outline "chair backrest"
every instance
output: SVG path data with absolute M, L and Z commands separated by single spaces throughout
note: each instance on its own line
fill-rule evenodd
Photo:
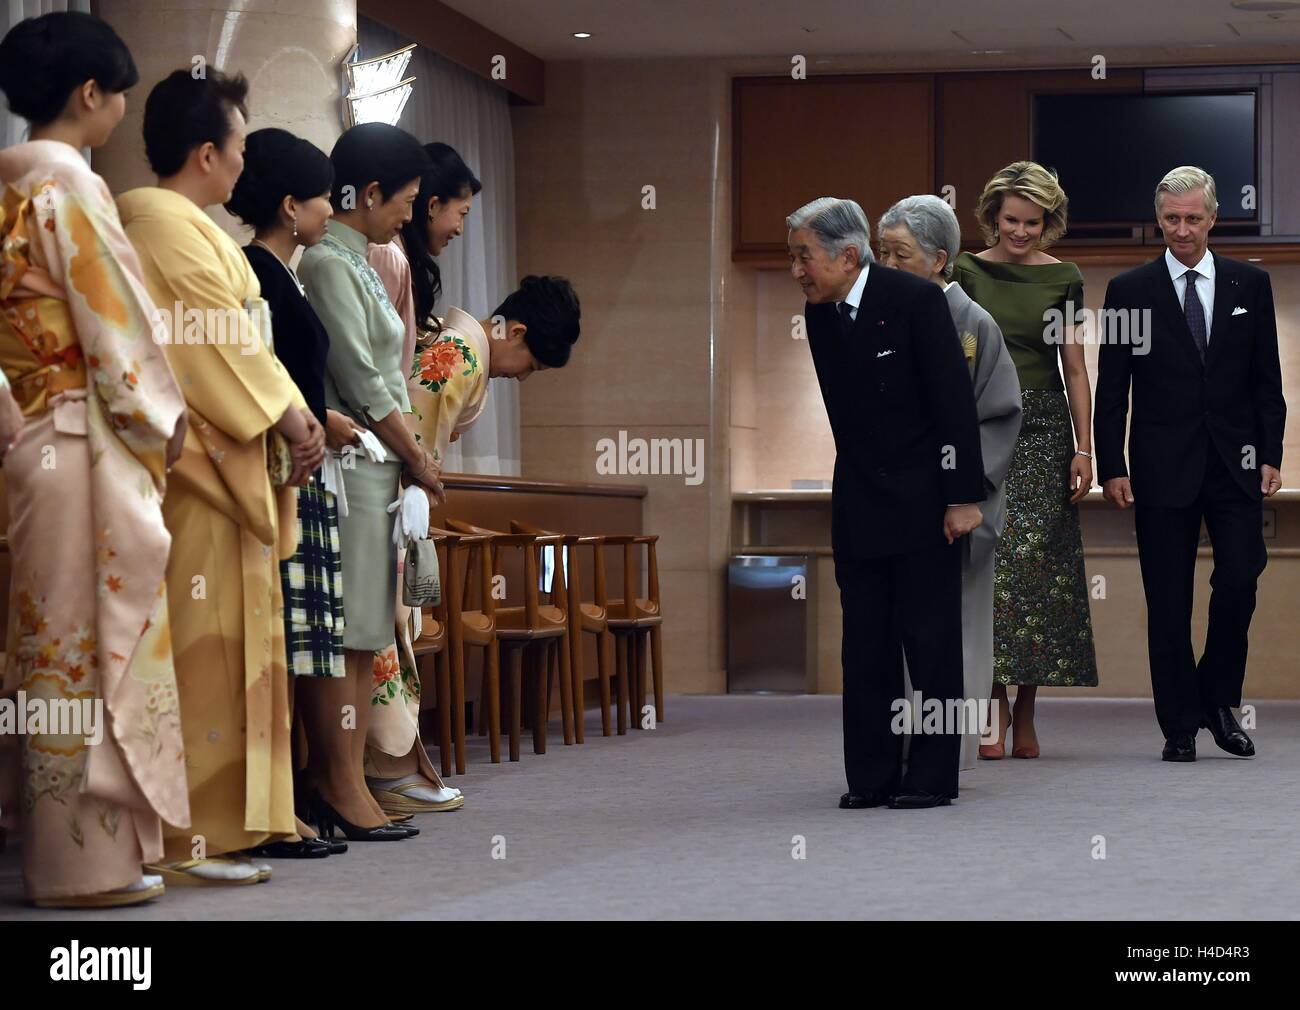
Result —
M 529 627 L 537 627 L 539 623 L 539 573 L 541 566 L 541 551 L 544 546 L 562 546 L 565 537 L 558 534 L 505 533 L 476 526 L 462 520 L 448 519 L 448 524 L 452 529 L 460 532 L 489 537 L 493 555 L 493 575 L 502 575 L 500 552 L 504 549 L 518 548 L 524 552 L 524 580 L 523 593 L 525 620 Z M 552 591 L 552 598 L 562 598 L 567 594 L 562 566 L 557 566 Z
M 443 579 L 444 589 L 448 590 L 457 580 L 460 609 L 462 613 L 480 612 L 491 619 L 495 612 L 489 556 L 491 541 L 490 535 L 458 529 L 444 529 L 430 526 L 430 536 L 440 536 L 445 544 L 447 565 Z M 443 595 L 444 612 L 449 615 L 447 591 Z M 475 586 L 478 590 L 478 605 L 473 607 Z M 460 567 L 463 558 L 463 574 Z

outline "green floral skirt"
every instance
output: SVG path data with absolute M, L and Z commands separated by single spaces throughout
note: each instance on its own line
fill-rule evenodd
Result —
M 994 683 L 1015 685 L 1096 686 L 1098 682 L 1085 567 L 1077 505 L 1069 504 L 1069 470 L 1075 447 L 1066 395 L 1060 390 L 1024 390 L 1022 425 L 1006 482 L 1007 522 L 996 550 L 994 601 Z

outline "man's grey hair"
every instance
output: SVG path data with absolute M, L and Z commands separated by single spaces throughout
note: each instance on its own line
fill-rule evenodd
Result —
M 1207 215 L 1217 212 L 1218 206 L 1216 186 L 1213 177 L 1202 169 L 1194 166 L 1180 166 L 1167 173 L 1155 189 L 1154 200 L 1157 219 L 1161 212 L 1162 195 L 1168 193 L 1179 195 L 1188 193 L 1199 189 L 1203 190 Z
M 820 243 L 833 260 L 847 248 L 854 247 L 858 250 L 858 263 L 863 264 L 875 261 L 870 246 L 870 227 L 867 217 L 859 204 L 849 199 L 823 197 L 809 202 L 786 218 L 788 230 L 807 228 L 814 232 Z
M 882 216 L 877 225 L 877 233 L 880 237 L 885 230 L 901 226 L 906 228 L 921 249 L 933 259 L 941 249 L 948 254 L 942 274 L 946 280 L 951 277 L 955 259 L 960 249 L 960 227 L 955 213 L 948 203 L 935 195 L 914 195 L 898 201 Z

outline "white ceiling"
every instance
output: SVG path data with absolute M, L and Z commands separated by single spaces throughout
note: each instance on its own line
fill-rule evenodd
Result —
M 1167 47 L 1224 47 L 1295 45 L 1295 58 L 1300 61 L 1300 6 L 1279 15 L 1235 10 L 1228 0 L 444 0 L 448 5 L 543 59 L 568 59 L 688 56 L 856 55 L 910 53 L 968 54 L 974 50 L 1006 50 L 1022 54 L 1067 48 L 1105 53 L 1106 48 Z M 590 31 L 594 37 L 583 41 L 571 37 L 575 31 Z

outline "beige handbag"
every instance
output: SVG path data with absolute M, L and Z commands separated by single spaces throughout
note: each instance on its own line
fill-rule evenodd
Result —
M 403 604 L 415 608 L 438 605 L 441 601 L 440 572 L 435 540 L 430 539 L 412 540 L 408 543 L 403 568 Z

